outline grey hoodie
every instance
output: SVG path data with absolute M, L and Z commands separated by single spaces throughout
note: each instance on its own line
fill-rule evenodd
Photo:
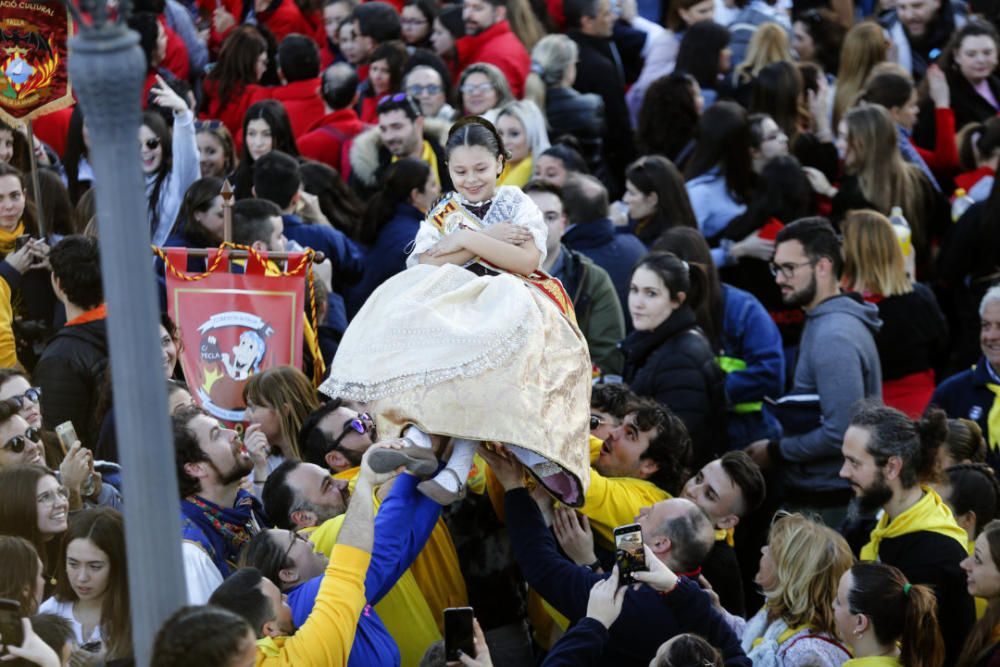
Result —
M 819 394 L 822 422 L 818 428 L 803 434 L 784 437 L 779 444 L 781 455 L 784 459 L 785 481 L 796 491 L 826 491 L 846 489 L 849 484 L 838 475 L 844 461 L 841 452 L 842 441 L 857 402 L 868 397 L 881 397 L 882 386 L 880 362 L 873 335 L 882 327 L 877 306 L 862 301 L 855 295 L 842 294 L 826 300 L 807 314 L 794 375 L 793 394 Z

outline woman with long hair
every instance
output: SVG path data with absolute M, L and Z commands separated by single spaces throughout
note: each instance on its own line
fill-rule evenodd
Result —
M 900 207 L 911 228 L 919 277 L 927 268 L 930 252 L 930 244 L 938 225 L 934 217 L 934 191 L 932 185 L 918 166 L 905 162 L 899 150 L 898 134 L 889 112 L 881 105 L 865 105 L 850 110 L 845 117 L 846 134 L 844 156 L 844 167 L 846 174 L 839 189 L 835 189 L 831 219 L 838 224 L 851 209 L 871 209 L 887 216 L 896 205 Z
M 535 103 L 529 100 L 522 100 L 509 103 L 503 107 L 497 115 L 496 126 L 509 153 L 509 158 L 505 165 L 505 169 L 498 184 L 524 187 L 534 174 L 534 156 L 539 155 L 550 145 L 544 114 Z
M 886 405 L 897 408 L 912 418 L 918 418 L 927 406 L 935 389 L 935 369 L 947 355 L 947 327 L 944 316 L 932 292 L 922 284 L 914 282 L 906 273 L 901 249 L 893 226 L 884 215 L 870 210 L 850 211 L 842 223 L 844 264 L 842 283 L 848 291 L 859 293 L 865 300 L 877 305 L 882 326 L 875 338 L 882 369 L 883 399 Z
M 942 53 L 939 65 L 947 79 L 947 86 L 950 93 L 950 107 L 954 115 L 954 128 L 961 129 L 967 124 L 983 122 L 996 116 L 1000 109 L 1000 77 L 996 72 L 1000 47 L 1000 37 L 992 24 L 984 20 L 971 20 L 955 31 Z M 921 125 L 928 124 L 933 129 L 934 116 L 921 117 Z
M 740 449 L 758 440 L 779 437 L 782 429 L 776 419 L 760 408 L 765 397 L 779 395 L 783 392 L 785 368 L 781 334 L 768 313 L 754 295 L 721 282 L 706 242 L 696 228 L 678 226 L 667 230 L 653 247 L 658 251 L 672 252 L 684 261 L 706 267 L 707 283 L 706 297 L 695 311 L 697 322 L 716 352 L 719 365 L 726 374 L 725 385 L 728 410 L 726 429 L 730 449 Z
M 254 94 L 260 87 L 261 81 L 273 56 L 269 51 L 269 45 L 260 28 L 253 25 L 240 25 L 226 37 L 215 65 L 205 77 L 200 117 L 221 120 L 233 137 L 240 136 L 241 124 Z
M 407 250 L 416 236 L 421 222 L 442 192 L 436 175 L 425 161 L 412 158 L 403 158 L 391 164 L 385 172 L 382 188 L 367 203 L 358 241 L 367 247 L 364 273 L 357 285 L 349 288 L 347 304 L 349 318 L 353 316 L 374 290 L 386 280 L 406 269 Z
M 0 162 L 0 194 L 5 202 L 0 210 L 0 259 L 15 253 L 15 244 L 17 237 L 26 234 L 30 235 L 33 239 L 37 239 L 39 235 L 34 203 L 27 198 L 27 180 L 24 173 L 7 163 Z M 19 271 L 23 272 L 24 268 L 19 264 Z
M 960 564 L 967 576 L 967 589 L 970 595 L 987 600 L 985 612 L 967 636 L 964 648 L 958 662 L 958 667 L 973 667 L 994 665 L 1000 657 L 1000 640 L 997 635 L 1000 631 L 1000 521 L 994 520 L 985 527 L 976 539 L 973 552 Z
M 719 267 L 729 263 L 727 243 L 720 246 L 719 236 L 731 221 L 745 212 L 752 181 L 752 166 L 750 150 L 750 129 L 747 115 L 743 108 L 733 102 L 719 102 L 706 110 L 699 123 L 696 147 L 685 169 L 686 187 L 700 230 L 713 248 L 713 257 Z
M 302 456 L 298 441 L 298 433 L 305 418 L 320 406 L 314 386 L 302 372 L 291 366 L 276 366 L 253 375 L 244 387 L 243 396 L 246 406 L 246 414 L 251 430 L 256 426 L 268 440 L 270 451 L 263 466 L 261 460 L 254 458 L 259 467 L 253 478 L 262 480 L 266 475 L 260 476 L 261 468 L 265 468 L 264 472 L 269 472 L 286 460 L 301 460 Z
M 355 193 L 344 181 L 337 170 L 324 163 L 308 160 L 300 165 L 303 190 L 317 197 L 320 210 L 325 218 L 335 227 L 351 238 L 357 240 L 358 229 L 364 210 L 364 205 Z
M 814 63 L 820 66 L 824 74 L 833 75 L 838 72 L 842 44 L 847 31 L 830 9 L 822 8 L 810 8 L 793 15 L 793 29 L 792 48 L 799 63 Z
M 858 100 L 874 67 L 880 63 L 886 61 L 890 44 L 883 28 L 876 21 L 863 21 L 853 26 L 844 38 L 834 97 L 832 117 L 832 127 L 837 128 L 841 120 L 847 112 Z
M 629 288 L 628 307 L 634 329 L 621 344 L 626 359 L 622 378 L 637 395 L 649 397 L 670 408 L 685 423 L 692 440 L 693 465 L 696 469 L 724 451 L 726 413 L 724 375 L 715 362 L 715 352 L 709 339 L 698 327 L 696 312 L 708 295 L 707 267 L 684 261 L 672 253 L 654 252 L 641 259 L 634 269 Z
M 159 107 L 173 111 L 173 128 L 169 131 L 160 114 L 148 111 L 143 114 L 143 122 L 139 134 L 140 147 L 147 202 L 147 213 L 153 245 L 161 246 L 170 235 L 185 193 L 190 185 L 200 177 L 199 153 L 195 136 L 194 116 L 184 100 L 166 84 L 162 78 L 157 77 L 157 85 L 151 89 L 151 94 Z
M 579 49 L 576 43 L 564 34 L 552 34 L 541 39 L 531 51 L 532 67 L 525 84 L 525 98 L 533 101 L 544 111 L 548 126 L 562 134 L 572 134 L 579 143 L 591 172 L 601 168 L 603 163 L 602 152 L 605 129 L 605 111 L 602 97 L 593 93 L 582 94 L 572 87 L 576 78 Z
M 649 248 L 666 230 L 679 226 L 697 229 L 697 224 L 685 186 L 683 176 L 669 160 L 661 156 L 653 155 L 640 158 L 631 164 L 626 171 L 626 190 L 622 201 L 629 209 L 629 230 Z
M 731 67 L 730 32 L 725 28 L 710 21 L 701 21 L 690 27 L 685 33 L 678 50 L 675 72 L 691 75 L 700 86 L 706 109 L 716 101 L 720 91 L 728 87 L 724 80 Z
M 360 99 L 355 107 L 362 122 L 369 124 L 378 124 L 377 105 L 382 99 L 400 91 L 402 87 L 404 70 L 408 57 L 405 45 L 401 41 L 394 40 L 381 43 L 371 55 L 367 78 L 360 87 Z
M 431 34 L 434 22 L 438 12 L 436 5 L 428 0 L 407 0 L 402 9 L 400 18 L 401 36 L 410 51 L 416 48 L 432 48 L 431 41 Z
M 68 529 L 69 501 L 69 492 L 65 486 L 61 485 L 54 472 L 39 464 L 18 464 L 0 468 L 0 534 L 22 537 L 32 544 L 43 562 L 43 570 L 47 582 L 53 582 L 55 573 L 55 563 L 58 546 L 58 538 Z
M 626 94 L 626 102 L 628 106 L 632 125 L 636 127 L 649 88 L 658 80 L 673 73 L 675 69 L 680 45 L 686 30 L 696 23 L 713 20 L 715 13 L 714 3 L 710 0 L 671 0 L 665 22 L 666 30 L 660 32 L 653 37 L 646 50 L 642 70 L 637 80 L 631 85 Z
M 31 616 L 35 614 L 42 603 L 46 584 L 42 562 L 36 550 L 30 541 L 22 537 L 7 535 L 0 535 L 0 560 L 4 565 L 0 570 L 0 597 L 19 602 L 21 616 Z
M 297 159 L 300 154 L 292 131 L 289 117 L 282 103 L 276 100 L 263 100 L 253 103 L 244 115 L 242 128 L 243 144 L 239 165 L 230 180 L 234 181 L 235 195 L 237 200 L 252 197 L 252 192 L 254 162 L 273 150 L 279 150 Z
M 785 62 L 791 65 L 791 47 L 787 30 L 777 22 L 766 22 L 755 31 L 749 42 L 744 60 L 734 68 L 732 76 L 732 84 L 735 90 L 735 96 L 738 101 L 744 102 L 748 101 L 751 86 L 764 67 L 776 63 Z
M 783 132 L 790 143 L 795 141 L 801 131 L 809 129 L 810 114 L 802 103 L 804 96 L 802 77 L 797 67 L 790 62 L 780 61 L 766 65 L 760 69 L 752 83 L 749 110 L 753 114 L 768 114 Z
M 993 117 L 984 122 L 967 124 L 956 136 L 959 154 L 959 164 L 962 172 L 954 178 L 957 194 L 959 189 L 964 190 L 967 197 L 974 203 L 984 201 L 988 198 L 1000 160 L 1000 117 Z
M 838 667 L 850 657 L 847 649 L 836 639 L 836 624 L 832 607 L 841 575 L 850 569 L 854 559 L 849 546 L 841 535 L 818 521 L 802 515 L 781 512 L 775 516 L 766 545 L 761 550 L 759 569 L 754 579 L 764 596 L 764 606 L 747 621 L 723 611 L 747 654 L 754 664 L 767 664 L 782 667 Z
M 896 567 L 877 562 L 862 562 L 854 565 L 841 576 L 833 608 L 838 635 L 852 650 L 853 658 L 843 663 L 845 667 L 861 667 L 865 665 L 883 665 L 887 667 L 941 667 L 945 658 L 945 645 L 938 625 L 937 604 L 934 592 L 928 585 L 911 585 Z
M 4 162 L 24 172 L 30 171 L 30 152 L 32 148 L 25 135 L 0 118 L 0 162 Z
M 75 632 L 77 644 L 92 653 L 101 653 L 106 661 L 129 658 L 132 653 L 132 639 L 126 553 L 123 519 L 117 511 L 106 508 L 84 509 L 74 517 L 62 540 L 55 594 L 41 605 L 40 613 L 52 613 L 69 620 Z
M 488 63 L 473 63 L 463 71 L 459 80 L 458 91 L 458 100 L 461 113 L 466 116 L 480 116 L 492 122 L 496 119 L 499 109 L 515 100 L 508 82 L 499 68 Z
M 636 141 L 643 154 L 659 154 L 670 160 L 679 168 L 684 168 L 696 144 L 695 139 L 697 127 L 704 105 L 704 101 L 699 84 L 691 75 L 675 72 L 652 83 L 649 87 L 638 115 L 636 130 Z
M 197 248 L 210 248 L 222 244 L 224 228 L 223 203 L 220 192 L 223 186 L 223 180 L 216 177 L 204 177 L 191 184 L 184 196 L 175 222 L 173 235 L 163 245 Z
M 18 409 L 16 413 L 27 422 L 28 426 L 38 432 L 38 443 L 43 447 L 43 461 L 33 461 L 32 446 L 26 446 L 22 451 L 22 460 L 17 462 L 34 462 L 43 463 L 53 470 L 57 470 L 64 459 L 65 453 L 55 434 L 44 430 L 41 409 L 41 388 L 32 385 L 30 377 L 22 368 L 0 368 L 0 402 L 14 401 Z
M 456 41 L 465 35 L 462 6 L 450 5 L 443 8 L 434 20 L 431 35 L 431 44 L 434 52 L 443 59 L 448 66 L 452 74 L 452 81 L 458 77 L 458 59 L 456 47 Z

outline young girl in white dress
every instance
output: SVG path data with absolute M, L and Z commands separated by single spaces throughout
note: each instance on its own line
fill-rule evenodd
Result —
M 419 486 L 422 492 L 445 505 L 462 496 L 478 442 L 502 442 L 551 493 L 570 506 L 582 505 L 587 479 L 591 364 L 585 340 L 576 326 L 571 304 L 560 283 L 541 272 L 547 231 L 539 208 L 518 188 L 495 185 L 506 161 L 502 141 L 490 122 L 471 116 L 455 124 L 444 147 L 454 188 L 432 208 L 416 236 L 406 271 L 388 280 L 373 293 L 347 329 L 322 390 L 326 395 L 368 403 L 382 434 L 402 434 L 416 446 L 403 459 L 432 458 L 429 433 L 452 437 L 452 451 L 445 468 Z M 400 454 L 387 454 L 396 465 Z

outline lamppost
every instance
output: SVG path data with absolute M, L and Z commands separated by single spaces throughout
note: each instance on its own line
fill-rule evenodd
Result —
M 119 1 L 117 20 L 109 19 L 105 0 L 81 3 L 92 19 L 88 26 L 70 0 L 64 0 L 76 19 L 80 34 L 70 41 L 69 74 L 84 116 L 89 136 L 89 160 L 94 170 L 104 291 L 108 312 L 107 325 L 114 392 L 114 413 L 124 485 L 124 509 L 133 637 L 137 665 L 149 665 L 155 633 L 167 616 L 187 602 L 181 552 L 180 506 L 158 331 L 159 318 L 138 141 L 141 118 L 140 103 L 147 66 L 137 35 L 123 23 L 130 10 L 130 0 Z

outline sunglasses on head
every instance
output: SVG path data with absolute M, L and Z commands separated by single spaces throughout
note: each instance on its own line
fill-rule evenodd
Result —
M 156 138 L 152 138 L 144 141 L 144 145 L 147 150 L 154 150 L 160 146 L 160 139 Z
M 384 96 L 377 102 L 376 113 L 383 113 L 386 108 L 391 105 L 405 103 L 409 108 L 414 117 L 422 115 L 419 105 L 405 92 L 401 92 L 393 95 L 388 95 Z
M 222 124 L 222 120 L 195 120 L 195 126 L 196 132 L 204 130 L 216 130 L 220 128 Z
M 27 429 L 23 435 L 15 435 L 3 444 L 3 449 L 7 450 L 15 454 L 18 454 L 24 451 L 28 441 L 35 443 L 39 443 L 40 430 L 32 427 Z

